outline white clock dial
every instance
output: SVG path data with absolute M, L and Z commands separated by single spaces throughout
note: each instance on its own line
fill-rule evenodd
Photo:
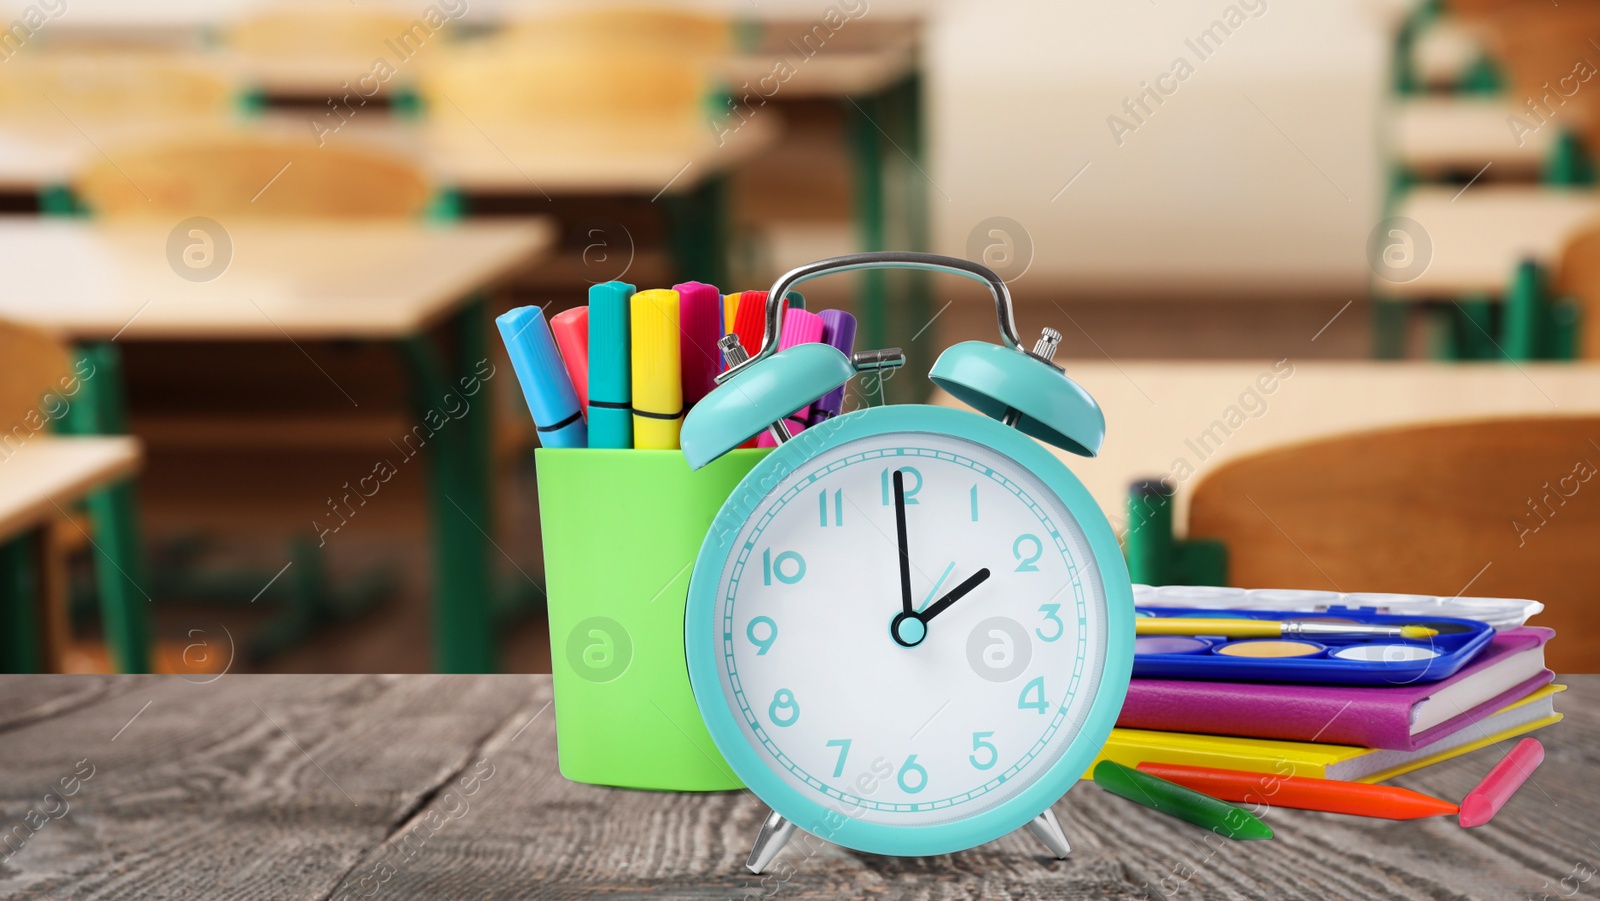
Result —
M 964 819 L 1019 795 L 1051 768 L 1082 728 L 1099 687 L 1106 659 L 1106 594 L 1086 536 L 1063 502 L 1038 479 L 1010 458 L 972 441 L 934 433 L 902 432 L 859 438 L 807 459 L 754 505 L 722 569 L 716 600 L 721 628 L 718 669 L 722 690 L 745 738 L 771 770 L 801 794 L 862 822 L 929 826 Z M 912 616 L 904 616 L 894 472 L 901 473 Z

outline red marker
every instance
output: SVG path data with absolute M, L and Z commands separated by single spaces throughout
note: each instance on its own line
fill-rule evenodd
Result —
M 1501 760 L 1489 772 L 1484 778 L 1462 801 L 1459 821 L 1461 826 L 1470 828 L 1488 823 L 1542 762 L 1546 754 L 1540 742 L 1532 737 L 1521 741 Z
M 573 384 L 583 411 L 586 417 L 589 403 L 588 378 L 588 351 L 589 307 L 580 306 L 561 312 L 548 321 L 564 365 Z

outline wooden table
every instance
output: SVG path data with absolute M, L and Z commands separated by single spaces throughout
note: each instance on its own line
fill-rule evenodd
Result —
M 1100 456 L 1092 460 L 1054 451 L 1083 482 L 1119 531 L 1127 521 L 1127 491 L 1133 480 L 1171 477 L 1176 489 L 1175 521 L 1182 532 L 1189 494 L 1181 488 L 1228 460 L 1289 443 L 1393 426 L 1494 417 L 1591 415 L 1600 411 L 1600 367 L 1569 364 L 1441 364 L 1420 362 L 1326 362 L 1294 363 L 1290 375 L 1276 376 L 1271 361 L 1228 363 L 1066 363 L 1066 374 L 1097 399 L 1106 416 L 1106 438 Z M 1236 407 L 1243 421 L 1234 428 L 1214 429 Z M 1261 391 L 1256 381 L 1264 376 L 1273 377 L 1271 393 Z M 938 391 L 934 402 L 948 406 L 962 405 Z
M 1385 297 L 1415 299 L 1456 297 L 1474 293 L 1497 295 L 1503 291 L 1517 263 L 1528 258 L 1547 265 L 1556 262 L 1567 240 L 1586 224 L 1600 224 L 1600 194 L 1594 191 L 1514 185 L 1478 184 L 1463 189 L 1453 186 L 1421 186 L 1408 191 L 1393 214 L 1411 219 L 1423 227 L 1432 245 L 1432 261 L 1418 278 L 1401 284 L 1374 279 L 1374 290 Z
M 113 433 L 126 431 L 115 340 L 300 341 L 337 339 L 394 343 L 408 367 L 416 422 L 427 422 L 430 412 L 487 358 L 486 316 L 479 293 L 544 254 L 554 239 L 546 221 L 448 226 L 401 223 L 326 222 L 236 223 L 229 227 L 233 257 L 222 275 L 202 283 L 183 278 L 168 252 L 169 224 L 98 224 L 67 220 L 0 221 L 0 271 L 6 272 L 6 290 L 0 294 L 0 316 L 65 333 L 107 374 L 84 383 L 91 396 L 78 403 L 94 409 L 89 430 Z M 489 472 L 491 468 L 487 413 L 440 426 L 429 443 L 435 551 L 435 664 L 443 671 L 487 672 L 493 670 L 493 635 L 490 617 Z M 454 316 L 460 346 L 448 365 L 428 332 Z M 329 391 L 345 391 L 330 378 Z M 132 509 L 117 514 L 133 522 Z M 138 588 L 136 572 L 126 576 Z
M 1571 676 L 1556 703 L 1567 719 L 1538 734 L 1548 753 L 1543 766 L 1490 825 L 1463 831 L 1451 817 L 1401 823 L 1275 808 L 1264 815 L 1278 835 L 1269 842 L 1204 842 L 1206 832 L 1079 782 L 1054 808 L 1074 851 L 1067 861 L 1048 859 L 1030 836 L 1018 833 L 966 852 L 917 860 L 867 855 L 796 837 L 762 880 L 741 867 L 766 808 L 747 791 L 695 795 L 608 789 L 567 782 L 557 770 L 549 676 L 226 676 L 205 685 L 175 677 L 13 677 L 0 685 L 0 811 L 9 830 L 61 780 L 76 788 L 68 810 L 28 833 L 0 870 L 0 895 L 24 899 L 144 898 L 607 898 L 980 899 L 1001 898 L 1490 898 L 1561 897 L 1560 880 L 1594 870 L 1598 826 L 1594 749 L 1600 742 L 1600 676 Z M 1487 748 L 1397 779 L 1407 787 L 1459 801 L 1500 755 Z
M 1553 123 L 1523 135 L 1520 144 L 1507 125 L 1508 116 L 1528 114 L 1507 99 L 1470 96 L 1441 98 L 1431 97 L 1401 100 L 1394 109 L 1394 156 L 1409 172 L 1426 179 L 1455 175 L 1466 177 L 1479 176 L 1478 188 L 1498 179 L 1536 179 L 1550 159 L 1561 126 Z
M 15 431 L 0 446 L 0 625 L 0 671 L 28 672 L 53 669 L 70 636 L 63 572 L 56 571 L 47 545 L 50 525 L 66 511 L 99 489 L 130 478 L 138 470 L 142 455 L 139 443 L 130 437 L 62 437 L 34 433 L 18 444 Z M 145 599 L 101 594 L 106 633 L 124 632 L 143 637 Z M 102 552 L 96 566 L 117 566 L 117 559 Z

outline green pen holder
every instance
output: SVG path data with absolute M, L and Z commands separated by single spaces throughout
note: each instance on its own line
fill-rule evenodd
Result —
M 656 790 L 705 791 L 742 788 L 708 734 L 690 689 L 684 648 L 684 620 L 687 588 L 694 562 L 715 514 L 742 479 L 770 450 L 737 450 L 694 472 L 680 451 L 540 449 L 535 452 L 546 577 L 559 768 L 566 778 L 581 783 Z

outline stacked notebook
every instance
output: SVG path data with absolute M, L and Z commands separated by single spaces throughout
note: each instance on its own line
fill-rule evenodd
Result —
M 1100 756 L 1131 767 L 1144 761 L 1375 783 L 1560 721 L 1551 699 L 1565 687 L 1552 684 L 1555 675 L 1544 666 L 1544 644 L 1555 634 L 1549 629 L 1523 626 L 1500 632 L 1471 663 L 1444 681 L 1378 687 L 1245 683 L 1135 678 L 1132 682 L 1117 725 Z

